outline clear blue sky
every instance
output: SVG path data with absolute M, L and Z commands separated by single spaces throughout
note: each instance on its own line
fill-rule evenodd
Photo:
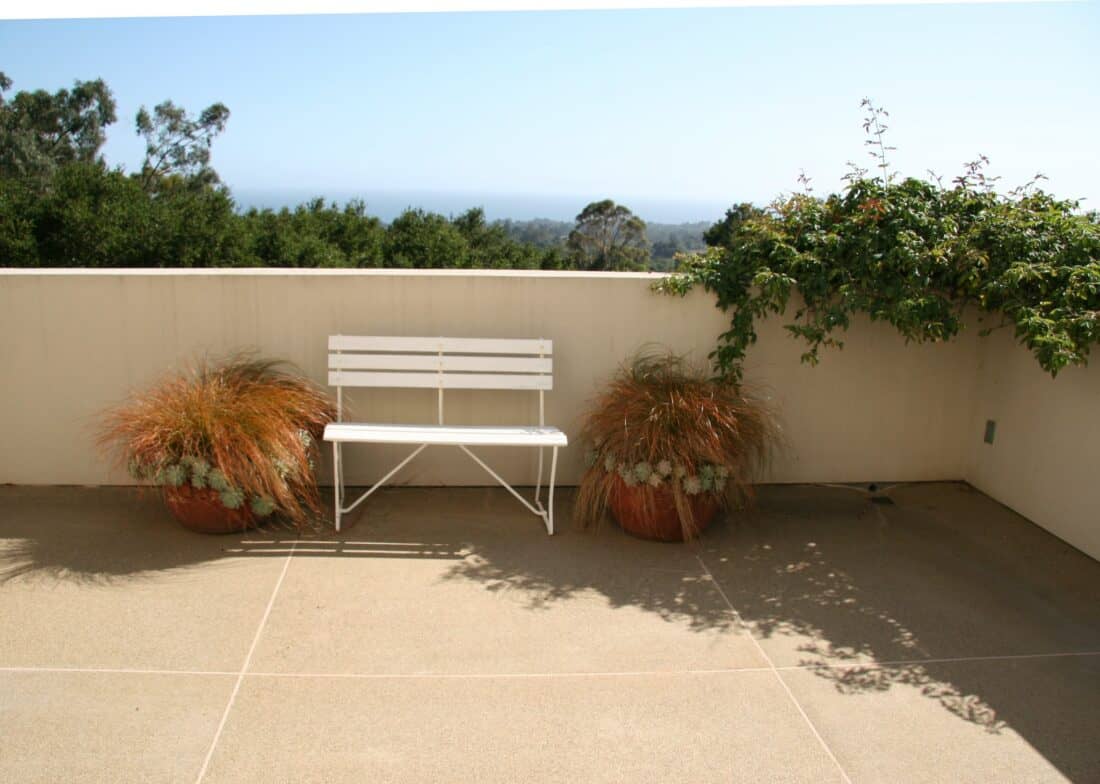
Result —
M 388 190 L 534 194 L 592 199 L 690 201 L 721 205 L 747 199 L 762 203 L 791 188 L 803 168 L 819 191 L 837 187 L 847 160 L 866 162 L 859 99 L 868 95 L 890 111 L 897 169 L 920 176 L 928 169 L 954 176 L 964 162 L 983 152 L 1010 187 L 1043 170 L 1055 192 L 1100 209 L 1100 4 L 1078 2 L 991 5 L 752 8 L 562 12 L 29 21 L 0 21 L 0 66 L 15 82 L 15 90 L 69 86 L 74 79 L 105 78 L 117 98 L 119 121 L 108 130 L 107 160 L 132 170 L 140 164 L 142 147 L 132 128 L 136 109 L 169 98 L 195 112 L 217 100 L 233 112 L 227 130 L 214 146 L 214 165 L 234 192 L 289 189 L 343 197 L 351 192 Z

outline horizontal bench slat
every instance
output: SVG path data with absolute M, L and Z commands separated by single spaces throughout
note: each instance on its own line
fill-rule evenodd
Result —
M 525 373 L 552 373 L 553 362 L 552 358 L 496 356 L 468 356 L 412 354 L 329 354 L 329 368 L 335 370 L 399 370 L 422 371 L 467 371 Z
M 552 375 L 536 375 L 414 372 L 406 373 L 338 370 L 328 373 L 328 382 L 330 386 L 349 387 L 435 388 L 454 389 L 539 390 L 552 390 Z
M 394 425 L 359 423 L 334 423 L 326 426 L 323 438 L 328 441 L 371 443 L 459 445 L 536 446 L 567 446 L 567 437 L 559 429 L 551 427 L 485 427 Z
M 489 354 L 522 354 L 547 356 L 552 354 L 552 341 L 540 339 L 506 339 L 427 337 L 358 336 L 334 335 L 329 337 L 329 351 L 366 351 Z

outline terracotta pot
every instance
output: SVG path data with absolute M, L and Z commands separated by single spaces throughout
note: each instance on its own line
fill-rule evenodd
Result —
M 646 486 L 628 486 L 618 477 L 609 496 L 609 504 L 613 515 L 621 527 L 629 534 L 645 539 L 674 542 L 684 541 L 684 532 L 676 510 L 673 493 L 668 487 L 653 488 Z M 713 494 L 703 493 L 688 497 L 698 534 L 714 520 L 720 506 Z M 644 512 L 644 496 L 647 492 L 653 496 L 653 518 L 648 520 Z
M 197 489 L 189 485 L 185 485 L 178 487 L 165 487 L 164 492 L 165 500 L 169 508 L 178 521 L 186 528 L 199 533 L 224 534 L 240 532 L 256 527 L 257 521 L 246 503 L 236 510 L 227 509 L 220 501 L 218 492 L 209 488 Z

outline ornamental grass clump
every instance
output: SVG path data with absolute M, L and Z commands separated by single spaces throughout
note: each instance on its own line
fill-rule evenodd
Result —
M 166 375 L 149 389 L 132 396 L 128 401 L 106 412 L 96 440 L 102 450 L 113 452 L 134 478 L 146 480 L 167 490 L 188 485 L 197 490 L 211 489 L 226 508 L 236 510 L 247 504 L 253 515 L 263 517 L 278 512 L 300 526 L 321 509 L 314 471 L 317 443 L 326 424 L 336 418 L 335 406 L 324 392 L 296 373 L 278 368 L 285 363 L 239 355 L 220 361 L 201 360 L 183 371 Z
M 771 407 L 739 383 L 710 377 L 708 373 L 665 349 L 645 348 L 620 369 L 594 401 L 583 421 L 581 437 L 589 447 L 576 502 L 576 517 L 582 526 L 593 526 L 603 519 L 613 495 L 629 487 L 639 498 L 642 518 L 654 522 L 663 497 L 671 496 L 685 541 L 696 537 L 699 529 L 693 509 L 706 497 L 726 509 L 742 506 L 752 498 L 752 483 L 779 441 L 780 429 Z

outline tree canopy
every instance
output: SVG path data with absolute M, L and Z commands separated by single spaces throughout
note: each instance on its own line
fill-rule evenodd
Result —
M 646 224 L 627 208 L 608 199 L 588 204 L 576 219 L 576 226 L 568 237 L 567 244 L 572 260 L 579 269 L 592 270 L 641 270 L 646 268 L 649 257 L 649 245 L 646 235 Z
M 4 95 L 13 85 L 12 80 L 0 71 L 0 177 L 18 179 L 37 188 L 45 188 L 60 166 L 72 163 L 90 163 L 98 160 L 99 152 L 106 139 L 105 128 L 116 120 L 114 99 L 103 80 L 75 81 L 71 90 L 61 89 L 52 94 L 41 89 L 30 92 L 20 90 L 10 101 Z
M 11 80 L 0 72 L 0 265 L 30 266 L 146 267 L 150 266 L 439 267 L 558 268 L 568 265 L 562 247 L 542 247 L 514 239 L 504 225 L 488 222 L 479 207 L 452 218 L 418 209 L 408 209 L 388 226 L 367 213 L 366 203 L 354 200 L 341 207 L 317 197 L 292 209 L 240 211 L 210 162 L 213 143 L 227 126 L 231 111 L 222 103 L 213 103 L 196 115 L 168 100 L 136 112 L 135 130 L 145 141 L 145 156 L 139 171 L 128 175 L 121 167 L 110 168 L 100 154 L 107 126 L 115 121 L 115 103 L 104 81 L 76 82 L 71 90 L 20 92 L 8 100 Z
M 192 183 L 210 185 L 219 182 L 218 174 L 209 166 L 213 141 L 225 128 L 231 112 L 223 103 L 215 103 L 203 110 L 197 119 L 190 117 L 186 111 L 169 100 L 156 105 L 151 116 L 144 106 L 138 110 L 135 121 L 137 133 L 146 140 L 146 152 L 140 176 L 143 189 L 152 190 L 169 175 L 174 175 Z
M 114 97 L 103 80 L 75 81 L 71 89 L 23 91 L 10 95 L 12 80 L 0 72 L 0 264 L 22 266 L 301 266 L 510 268 L 624 270 L 673 268 L 676 254 L 701 248 L 704 224 L 648 225 L 624 206 L 605 200 L 588 204 L 573 223 L 543 219 L 490 221 L 478 206 L 453 217 L 411 207 L 387 225 L 367 212 L 367 204 L 354 200 L 341 207 L 317 197 L 293 208 L 241 210 L 211 164 L 213 145 L 229 124 L 230 109 L 219 101 L 195 113 L 169 100 L 137 110 L 134 128 L 146 145 L 139 171 L 110 167 L 101 154 L 107 127 L 116 121 Z
M 744 202 L 728 208 L 723 219 L 709 227 L 703 234 L 703 239 L 707 246 L 714 247 L 731 247 L 738 230 L 743 223 L 749 219 L 761 217 L 765 211 L 750 203 Z

